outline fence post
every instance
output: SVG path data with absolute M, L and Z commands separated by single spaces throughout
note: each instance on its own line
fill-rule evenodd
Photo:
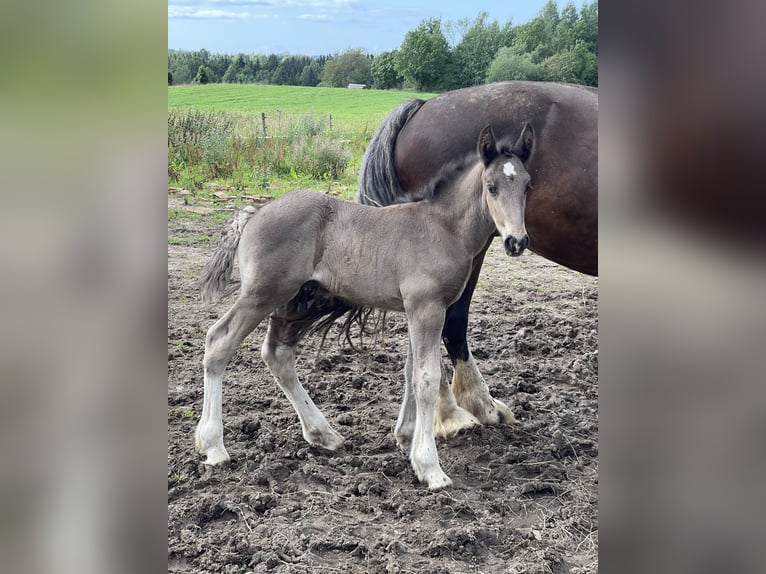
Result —
M 329 114 L 329 128 L 331 132 L 332 130 L 332 114 Z
M 266 120 L 266 116 L 265 112 L 262 112 L 261 117 L 262 121 L 262 125 L 263 137 L 266 138 L 267 136 Z

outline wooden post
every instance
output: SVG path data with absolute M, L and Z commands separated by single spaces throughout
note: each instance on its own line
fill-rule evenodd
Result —
M 262 121 L 262 125 L 263 137 L 266 138 L 267 136 L 266 120 L 266 116 L 265 112 L 262 112 L 261 117 Z
M 331 132 L 332 130 L 332 114 L 330 114 L 329 117 L 329 128 Z

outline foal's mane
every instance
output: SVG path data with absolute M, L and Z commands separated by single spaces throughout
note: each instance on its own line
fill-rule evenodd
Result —
M 445 163 L 440 169 L 434 178 L 416 192 L 411 194 L 407 201 L 413 201 L 432 200 L 438 196 L 444 188 L 449 186 L 465 174 L 474 168 L 478 160 L 475 155 L 471 154 L 460 159 Z M 501 155 L 508 158 L 512 157 L 511 147 L 507 142 L 501 141 L 499 143 Z M 481 182 L 477 181 L 475 185 L 479 186 Z
M 444 188 L 450 185 L 474 166 L 473 158 L 464 157 L 464 158 L 447 163 L 442 166 L 435 177 L 417 191 L 411 194 L 407 199 L 414 202 L 425 200 L 431 200 L 437 197 Z

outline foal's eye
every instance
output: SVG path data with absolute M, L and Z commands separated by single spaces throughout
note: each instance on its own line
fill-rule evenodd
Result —
M 498 192 L 496 186 L 493 184 L 488 184 L 487 189 L 490 195 L 495 196 L 496 196 Z

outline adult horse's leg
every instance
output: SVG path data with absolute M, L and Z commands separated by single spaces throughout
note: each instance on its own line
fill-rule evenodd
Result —
M 266 338 L 262 347 L 261 356 L 279 385 L 298 415 L 301 423 L 303 437 L 310 444 L 334 451 L 341 447 L 344 441 L 343 437 L 332 429 L 323 415 L 316 406 L 298 379 L 295 367 L 295 346 L 300 338 L 288 319 L 281 312 L 276 312 L 270 319 Z
M 515 419 L 510 409 L 502 402 L 492 397 L 485 381 L 468 346 L 467 338 L 468 313 L 473 293 L 477 283 L 483 261 L 490 244 L 491 239 L 482 252 L 474 259 L 472 273 L 459 300 L 448 309 L 442 336 L 444 343 L 454 367 L 454 372 L 451 390 L 459 406 L 468 411 L 482 424 L 495 425 L 513 423 Z M 455 418 L 454 411 L 449 405 L 450 393 L 448 388 L 441 391 L 439 413 L 443 406 L 449 417 Z M 461 430 L 449 421 L 441 427 L 448 429 L 457 429 L 452 432 L 439 433 L 439 436 L 447 436 Z
M 415 401 L 416 414 L 410 450 L 410 458 L 411 464 L 420 481 L 426 482 L 430 490 L 437 490 L 451 485 L 452 481 L 443 471 L 440 465 L 434 437 L 434 419 L 436 402 L 438 397 L 441 374 L 439 340 L 444 321 L 445 309 L 435 304 L 409 305 L 405 304 L 408 319 L 411 350 L 412 389 Z
M 446 373 L 441 369 L 439 392 L 434 418 L 434 436 L 448 437 L 456 434 L 460 431 L 480 424 L 478 420 L 469 412 L 458 405 L 446 377 Z M 404 370 L 405 385 L 404 398 L 400 410 L 395 429 L 395 436 L 399 447 L 405 454 L 409 453 L 416 420 L 416 405 L 414 393 L 412 386 L 412 347 L 410 342 Z
M 230 459 L 223 443 L 222 407 L 222 382 L 225 369 L 235 352 L 242 342 L 271 310 L 258 303 L 254 298 L 241 296 L 227 313 L 209 329 L 206 338 L 203 362 L 204 372 L 204 394 L 202 414 L 195 433 L 195 443 L 197 451 L 206 457 L 204 464 L 215 465 Z

